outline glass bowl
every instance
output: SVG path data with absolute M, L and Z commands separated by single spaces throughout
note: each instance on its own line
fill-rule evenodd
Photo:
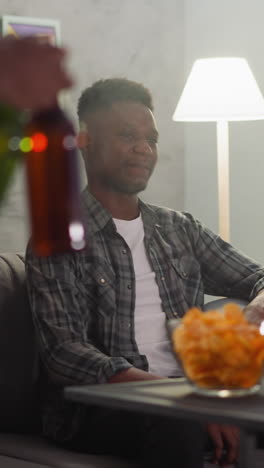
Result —
M 236 304 L 229 304 L 220 310 L 203 312 L 197 308 L 190 309 L 182 319 L 174 320 L 170 326 L 173 349 L 177 361 L 194 392 L 207 396 L 232 397 L 248 395 L 256 393 L 260 390 L 264 359 L 264 337 L 256 326 L 249 323 L 245 318 L 241 309 Z

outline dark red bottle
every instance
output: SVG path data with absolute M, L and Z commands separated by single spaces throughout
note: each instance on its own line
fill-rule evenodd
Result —
M 32 232 L 32 248 L 39 255 L 45 256 L 53 254 L 62 253 L 72 250 L 80 250 L 85 247 L 84 230 L 81 216 L 79 175 L 78 170 L 78 158 L 75 134 L 72 124 L 60 108 L 56 108 L 35 114 L 28 124 L 26 133 L 29 138 L 31 150 L 26 154 L 26 168 L 29 204 Z

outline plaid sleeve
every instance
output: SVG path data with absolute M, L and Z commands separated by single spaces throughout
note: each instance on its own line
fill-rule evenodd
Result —
M 199 260 L 202 269 L 202 273 L 206 294 L 231 297 L 237 297 L 247 300 L 252 300 L 264 286 L 264 267 L 245 255 L 208 229 L 190 215 L 185 213 L 185 227 L 189 234 L 192 238 L 195 254 Z
M 35 256 L 28 246 L 26 258 L 26 268 L 27 284 L 37 338 L 42 359 L 54 383 L 65 385 L 75 384 L 102 383 L 107 381 L 111 376 L 120 371 L 132 366 L 127 360 L 121 357 L 110 357 L 102 353 L 91 340 L 87 340 L 87 329 L 92 311 L 87 311 L 87 303 L 83 292 L 79 286 L 75 271 L 76 267 L 73 255 L 42 257 Z M 83 319 L 84 315 L 86 319 L 85 325 Z

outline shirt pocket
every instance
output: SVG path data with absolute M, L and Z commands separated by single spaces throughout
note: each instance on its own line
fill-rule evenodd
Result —
M 180 292 L 184 297 L 188 307 L 196 305 L 199 306 L 203 303 L 203 298 L 204 294 L 203 289 L 203 285 L 201 271 L 199 263 L 194 257 L 189 255 L 185 255 L 178 259 L 173 259 L 171 262 L 173 268 L 177 275 L 180 288 Z
M 112 315 L 116 309 L 116 276 L 113 270 L 106 264 L 99 264 L 89 266 L 89 271 L 86 271 L 86 277 L 84 283 L 85 289 L 85 293 L 90 304 L 93 310 L 93 314 L 99 314 L 105 317 Z
M 199 278 L 201 277 L 200 266 L 197 260 L 192 256 L 191 256 L 185 255 L 187 256 L 184 256 L 179 259 L 172 259 L 171 262 L 174 269 L 180 277 L 184 280 L 189 280 L 192 278 Z

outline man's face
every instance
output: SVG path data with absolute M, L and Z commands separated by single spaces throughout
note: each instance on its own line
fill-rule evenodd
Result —
M 107 110 L 101 110 L 89 117 L 87 121 L 87 129 L 89 137 L 89 143 L 86 148 L 85 159 L 86 168 L 89 181 L 98 189 L 106 189 L 115 192 L 130 194 L 135 194 L 145 189 L 157 161 L 157 147 L 158 133 L 152 112 L 142 104 L 127 101 L 125 102 L 116 102 Z

